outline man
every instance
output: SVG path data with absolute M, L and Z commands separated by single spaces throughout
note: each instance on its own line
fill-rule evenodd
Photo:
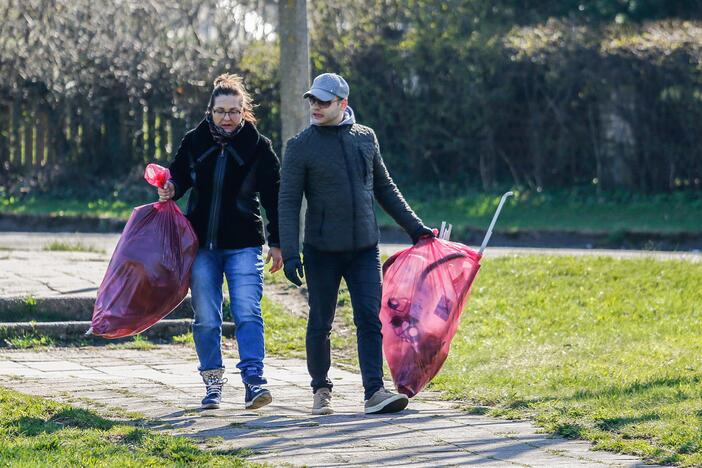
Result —
M 348 106 L 349 86 L 341 76 L 331 73 L 324 73 L 315 78 L 310 90 L 304 94 L 310 105 L 311 125 L 287 142 L 283 163 L 279 199 L 279 230 L 286 277 L 299 287 L 306 273 L 310 309 L 306 339 L 307 363 L 313 391 L 313 414 L 333 414 L 331 402 L 332 383 L 327 374 L 331 365 L 330 336 L 341 278 L 345 279 L 351 297 L 362 379 L 365 392 L 365 414 L 399 412 L 408 405 L 408 397 L 387 391 L 383 386 L 381 323 L 379 317 L 381 302 L 381 269 L 378 245 L 379 233 L 374 210 L 374 198 L 416 242 L 420 237 L 433 235 L 409 207 L 389 175 L 381 157 L 376 136 L 371 128 L 356 123 L 352 109 Z M 308 201 L 305 224 L 304 249 L 304 273 L 299 251 L 299 215 L 303 193 Z

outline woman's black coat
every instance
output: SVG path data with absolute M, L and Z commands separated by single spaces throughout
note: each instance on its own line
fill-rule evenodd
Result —
M 171 179 L 176 189 L 174 200 L 179 199 L 192 187 L 186 214 L 199 238 L 200 248 L 213 249 L 234 249 L 259 246 L 265 243 L 260 205 L 264 207 L 268 221 L 267 228 L 269 246 L 279 247 L 277 204 L 280 181 L 280 162 L 272 148 L 271 141 L 259 133 L 253 124 L 246 122 L 234 139 L 224 146 L 216 143 L 204 119 L 196 128 L 186 133 L 181 143 L 174 160 L 170 165 Z

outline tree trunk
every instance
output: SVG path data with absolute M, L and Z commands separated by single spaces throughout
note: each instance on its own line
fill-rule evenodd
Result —
M 164 113 L 159 113 L 159 127 L 158 125 L 159 132 L 159 142 L 158 161 L 166 161 L 168 158 L 167 148 L 168 146 L 168 119 Z
M 22 146 L 20 134 L 21 116 L 21 102 L 19 96 L 16 96 L 12 104 L 11 142 L 12 148 L 12 165 L 16 168 L 21 167 L 22 155 Z
M 32 171 L 33 163 L 33 151 L 35 119 L 33 110 L 25 108 L 26 113 L 23 125 L 24 146 L 23 151 L 23 165 L 28 172 Z
M 48 120 L 47 111 L 45 110 L 40 110 L 37 115 L 36 130 L 36 156 L 35 167 L 42 167 L 46 164 L 45 157 L 46 141 Z M 45 102 L 44 106 L 46 106 Z
M 133 110 L 133 115 L 134 125 L 132 133 L 133 160 L 133 164 L 141 164 L 145 160 L 144 149 L 145 142 L 144 123 L 144 117 L 143 104 L 138 101 Z
M 621 87 L 611 90 L 609 98 L 602 103 L 600 110 L 600 117 L 602 124 L 602 154 L 605 164 L 604 176 L 605 188 L 631 188 L 635 186 L 631 165 L 636 148 L 633 126 L 627 117 L 634 114 L 635 97 L 632 89 Z
M 309 122 L 308 105 L 302 98 L 302 94 L 308 89 L 310 76 L 309 51 L 309 41 L 306 6 L 306 0 L 280 0 L 278 6 L 278 30 L 280 41 L 280 62 L 279 69 L 280 77 L 281 125 L 282 154 L 284 158 L 286 141 L 305 128 Z M 304 232 L 304 221 L 307 201 L 303 199 L 300 218 L 300 233 Z
M 494 135 L 490 127 L 486 126 L 483 131 L 483 137 L 479 152 L 479 168 L 483 190 L 488 191 L 492 190 L 495 186 L 496 158 Z
M 121 149 L 121 153 L 117 155 L 115 162 L 118 165 L 122 171 L 127 172 L 131 167 L 129 163 L 133 158 L 133 150 L 130 137 L 131 131 L 132 117 L 130 114 L 129 102 L 127 97 L 123 96 L 119 101 L 118 106 L 120 119 L 118 123 L 118 131 L 119 145 Z
M 57 112 L 57 117 L 48 128 L 48 132 L 47 165 L 56 167 L 60 164 L 64 166 L 67 165 L 68 160 L 73 150 L 73 146 L 68 143 L 67 135 L 70 131 L 72 135 L 71 125 L 76 118 L 68 113 L 64 105 L 59 104 L 60 109 Z M 53 173 L 53 168 L 49 173 L 49 178 Z M 69 115 L 70 115 L 71 122 L 68 121 Z
M 79 161 L 79 155 L 81 146 L 81 142 L 85 135 L 80 133 L 80 122 L 81 120 L 80 107 L 77 102 L 73 101 L 68 108 L 66 114 L 69 120 L 69 124 L 70 134 L 68 138 L 69 153 L 68 155 L 72 163 Z
M 94 156 L 97 150 L 96 145 L 98 140 L 97 135 L 98 129 L 91 119 L 92 115 L 92 111 L 84 102 L 81 110 L 80 127 L 79 131 L 81 135 L 80 142 L 80 147 L 77 152 L 80 167 L 94 169 L 93 161 L 96 159 Z
M 156 148 L 155 139 L 155 114 L 152 103 L 149 103 L 147 110 L 147 120 L 146 125 L 147 129 L 146 142 L 146 148 L 145 161 L 152 161 L 155 157 Z
M 280 78 L 281 114 L 281 136 L 284 154 L 284 146 L 288 139 L 298 133 L 309 124 L 308 108 L 306 103 L 302 98 L 302 94 L 308 89 L 310 76 L 308 27 L 307 23 L 306 0 L 280 0 L 279 5 L 279 25 L 278 29 L 280 40 L 280 65 L 279 70 Z
M 170 144 L 168 149 L 169 151 L 166 158 L 166 162 L 169 162 L 173 160 L 176 152 L 177 151 L 181 140 L 183 136 L 187 130 L 184 119 L 173 117 L 169 120 L 170 126 L 170 131 L 169 140 Z
M 10 106 L 3 104 L 2 108 L 0 112 L 0 175 L 5 170 L 9 169 L 10 161 L 10 134 L 11 130 L 10 121 Z
M 100 163 L 100 167 L 113 174 L 120 169 L 120 158 L 123 156 L 124 150 L 120 136 L 120 128 L 123 124 L 121 106 L 115 99 L 108 104 L 103 112 L 103 120 L 105 123 L 105 151 L 102 156 L 103 160 Z

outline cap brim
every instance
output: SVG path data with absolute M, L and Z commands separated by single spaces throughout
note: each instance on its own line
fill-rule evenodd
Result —
M 308 98 L 309 96 L 313 96 L 318 99 L 322 101 L 330 101 L 338 97 L 335 95 L 327 91 L 317 88 L 311 89 L 303 95 L 303 98 Z

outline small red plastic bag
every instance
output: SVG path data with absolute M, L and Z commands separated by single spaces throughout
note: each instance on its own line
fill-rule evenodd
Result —
M 186 297 L 189 287 L 190 271 L 198 249 L 198 240 L 189 222 L 173 200 L 135 207 L 120 238 L 98 291 L 92 319 L 91 334 L 113 339 L 137 334 L 144 331 L 170 313 Z M 148 164 L 144 177 L 151 184 L 162 188 L 170 176 L 169 170 L 155 164 Z
M 471 285 L 479 269 L 480 254 L 462 244 L 434 238 L 427 238 L 419 241 L 416 245 L 397 253 L 388 259 L 383 266 L 384 275 L 382 301 L 380 316 L 382 324 L 383 350 L 398 391 L 412 397 L 422 390 L 441 368 L 449 352 L 450 344 L 459 324 L 460 316 L 469 293 Z

